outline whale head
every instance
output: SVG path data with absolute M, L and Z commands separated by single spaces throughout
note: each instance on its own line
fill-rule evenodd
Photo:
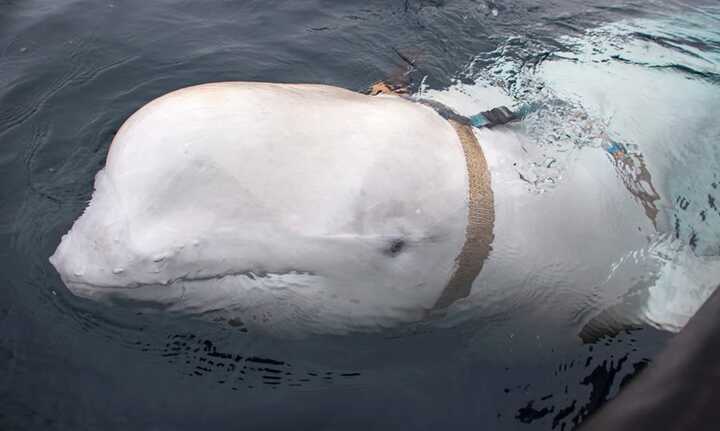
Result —
M 437 302 L 453 274 L 465 240 L 468 211 L 468 187 L 463 150 L 452 127 L 431 109 L 394 97 L 370 97 L 330 87 L 238 84 L 196 86 L 155 100 L 136 113 L 123 125 L 112 143 L 105 168 L 97 174 L 91 203 L 65 236 L 50 260 L 70 291 L 79 296 L 103 302 L 202 315 L 219 310 L 261 320 L 335 329 L 381 327 L 422 317 Z M 255 106 L 274 106 L 272 114 L 258 112 Z M 353 133 L 348 136 L 345 118 L 353 118 Z

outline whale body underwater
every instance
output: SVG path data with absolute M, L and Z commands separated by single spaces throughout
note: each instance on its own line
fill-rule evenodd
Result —
M 564 174 L 564 181 L 549 193 L 529 193 L 526 179 L 517 173 L 516 163 L 525 156 L 528 138 L 515 127 L 475 129 L 439 115 L 431 106 L 393 95 L 370 96 L 331 86 L 315 85 L 226 82 L 187 87 L 153 100 L 127 119 L 110 145 L 105 167 L 96 175 L 92 199 L 50 258 L 68 289 L 79 297 L 165 312 L 182 313 L 287 332 L 338 333 L 381 330 L 408 323 L 504 313 L 508 308 L 543 319 L 552 318 L 577 323 L 578 329 L 607 314 L 614 323 L 645 323 L 674 331 L 681 327 L 714 288 L 689 272 L 707 272 L 708 265 L 684 250 L 668 261 L 663 244 L 647 240 L 669 225 L 658 205 L 659 198 L 640 158 L 596 148 L 580 152 Z M 678 295 L 670 284 L 680 279 L 697 284 L 689 296 Z

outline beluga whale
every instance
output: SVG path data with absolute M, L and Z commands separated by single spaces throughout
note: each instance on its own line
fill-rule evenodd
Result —
M 168 310 L 198 313 L 220 310 L 225 314 L 243 311 L 271 324 L 293 322 L 313 328 L 334 331 L 380 327 L 421 319 L 431 310 L 466 295 L 485 258 L 492 240 L 493 208 L 490 180 L 482 154 L 467 126 L 445 120 L 430 107 L 389 95 L 370 96 L 330 86 L 226 82 L 201 85 L 175 91 L 146 104 L 121 126 L 110 147 L 105 167 L 97 174 L 91 202 L 50 258 L 69 290 L 80 296 L 99 300 L 153 303 Z
M 369 95 L 326 85 L 237 82 L 218 82 L 180 89 L 149 102 L 124 122 L 111 143 L 104 168 L 97 172 L 92 200 L 49 258 L 69 290 L 77 296 L 107 303 L 203 317 L 286 332 L 342 334 L 357 331 L 377 331 L 416 322 L 443 320 L 451 316 L 496 314 L 509 309 L 546 319 L 549 315 L 591 328 L 623 322 L 643 322 L 678 330 L 709 293 L 694 297 L 681 313 L 659 312 L 658 300 L 668 289 L 658 288 L 664 279 L 675 280 L 657 245 L 647 238 L 666 226 L 653 180 L 640 157 L 620 144 L 582 152 L 565 173 L 566 180 L 549 194 L 531 193 L 515 165 L 526 156 L 527 137 L 515 127 L 504 124 L 519 117 L 505 108 L 474 115 L 461 115 L 441 101 L 421 100 L 380 87 Z

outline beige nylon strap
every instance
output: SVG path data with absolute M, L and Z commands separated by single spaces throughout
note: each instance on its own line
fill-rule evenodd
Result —
M 493 239 L 494 215 L 494 202 L 490 175 L 485 157 L 479 144 L 470 126 L 449 120 L 456 132 L 462 145 L 465 156 L 468 178 L 469 189 L 468 202 L 468 221 L 465 242 L 460 253 L 455 260 L 456 264 L 455 270 L 443 292 L 433 307 L 433 311 L 444 309 L 456 301 L 469 295 L 474 281 L 482 269 L 485 260 L 489 255 Z

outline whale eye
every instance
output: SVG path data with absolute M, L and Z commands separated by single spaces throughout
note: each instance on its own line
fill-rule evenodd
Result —
M 401 252 L 402 252 L 406 245 L 405 241 L 401 239 L 393 239 L 388 245 L 384 251 L 388 255 L 392 257 L 397 256 Z

